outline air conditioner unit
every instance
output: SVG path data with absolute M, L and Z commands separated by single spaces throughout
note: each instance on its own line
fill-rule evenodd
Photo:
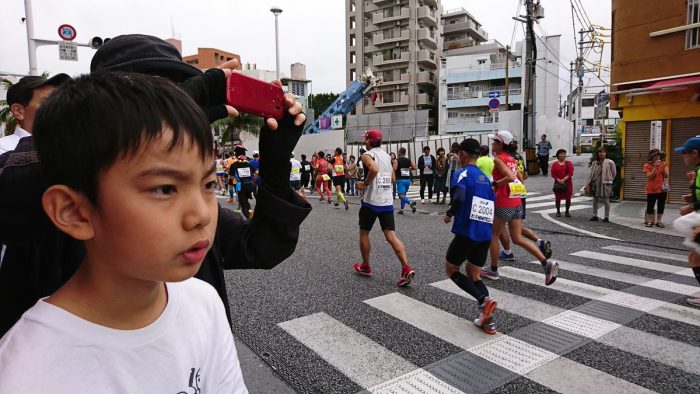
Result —
M 395 25 L 398 26 L 402 25 L 401 24 L 401 21 L 397 21 L 399 20 L 395 21 Z

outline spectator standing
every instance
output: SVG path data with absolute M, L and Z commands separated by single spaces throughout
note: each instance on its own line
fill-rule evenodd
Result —
M 598 204 L 601 198 L 605 206 L 605 216 L 602 222 L 609 222 L 610 204 L 610 199 L 613 193 L 613 182 L 616 176 L 617 172 L 615 164 L 612 160 L 606 158 L 606 149 L 601 146 L 596 150 L 596 159 L 593 163 L 591 169 L 585 188 L 585 193 L 593 195 L 593 215 L 589 221 L 598 221 Z
M 356 159 L 354 155 L 349 156 L 349 161 L 347 165 L 348 187 L 348 195 L 356 196 L 357 194 L 355 186 L 358 178 L 358 169 Z
M 550 174 L 554 180 L 553 191 L 555 196 L 556 212 L 556 217 L 561 217 L 560 207 L 561 203 L 561 200 L 565 200 L 565 217 L 571 217 L 569 210 L 570 210 L 571 200 L 573 192 L 573 183 L 572 179 L 574 172 L 574 168 L 572 162 L 566 159 L 567 153 L 565 149 L 559 149 L 556 153 L 557 160 L 552 165 L 550 169 Z
M 435 181 L 434 190 L 436 194 L 436 203 L 445 204 L 446 196 L 447 192 L 446 181 L 446 177 L 448 170 L 448 163 L 447 159 L 445 155 L 445 149 L 441 146 L 437 151 L 438 157 L 436 158 L 435 175 Z M 443 196 L 440 202 L 440 198 L 441 192 Z
M 662 154 L 659 149 L 654 148 L 649 151 L 647 163 L 644 164 L 643 171 L 646 176 L 646 186 L 647 206 L 645 216 L 645 227 L 651 227 L 655 225 L 660 228 L 666 227 L 662 222 L 663 215 L 668 192 L 668 186 L 669 172 L 665 162 L 661 160 Z M 656 212 L 654 209 L 656 205 Z
M 550 151 L 552 148 L 551 142 L 546 139 L 546 134 L 542 134 L 541 141 L 536 144 L 538 160 L 541 170 L 543 175 L 548 176 L 548 162 Z
M 418 161 L 418 168 L 420 172 L 419 181 L 420 179 L 420 191 L 421 203 L 425 205 L 425 190 L 427 185 L 428 191 L 428 202 L 432 201 L 434 178 L 434 169 L 436 161 L 435 157 L 430 154 L 430 147 L 426 145 L 423 149 L 423 154 Z

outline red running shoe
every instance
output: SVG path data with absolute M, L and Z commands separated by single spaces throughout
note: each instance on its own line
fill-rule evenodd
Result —
M 402 266 L 401 276 L 397 283 L 398 288 L 399 287 L 404 287 L 411 283 L 415 275 L 415 273 L 411 267 L 408 264 L 403 267 Z
M 362 263 L 358 263 L 353 265 L 354 270 L 359 274 L 365 276 L 371 276 L 372 274 L 372 270 L 370 266 L 369 265 L 365 265 Z

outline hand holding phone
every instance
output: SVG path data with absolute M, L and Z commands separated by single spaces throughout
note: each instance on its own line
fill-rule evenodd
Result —
M 284 116 L 285 108 L 285 99 L 283 90 L 280 86 L 253 78 L 237 72 L 233 72 L 227 81 L 227 91 L 226 89 L 227 104 L 233 107 L 239 111 L 267 118 L 273 118 L 279 120 Z

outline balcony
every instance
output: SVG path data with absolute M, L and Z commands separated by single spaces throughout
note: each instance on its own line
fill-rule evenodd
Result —
M 408 41 L 410 38 L 410 33 L 408 29 L 404 29 L 406 30 L 401 30 L 400 34 L 398 33 L 392 33 L 388 35 L 385 35 L 382 33 L 375 34 L 373 38 L 373 45 L 378 46 L 403 41 Z
M 460 48 L 469 47 L 476 45 L 476 41 L 471 38 L 465 38 L 461 39 L 445 40 L 443 45 L 446 50 L 456 49 Z
M 435 0 L 423 0 L 423 3 L 431 7 L 436 8 L 438 7 L 437 1 Z
M 417 32 L 417 36 L 418 42 L 422 45 L 433 49 L 437 49 L 437 43 L 435 30 L 431 30 L 428 28 L 419 28 Z
M 372 0 L 372 2 L 373 4 L 378 6 L 380 5 L 389 4 L 393 3 L 393 0 Z
M 488 95 L 491 90 L 497 92 L 502 96 L 498 97 L 502 104 L 505 104 L 505 88 L 493 88 L 489 90 L 473 89 L 467 89 L 449 92 L 447 94 L 447 100 L 442 103 L 447 108 L 481 107 L 485 108 L 487 106 L 490 99 Z M 520 87 L 516 87 L 509 89 L 509 104 L 522 104 L 522 93 Z
M 435 53 L 431 52 L 427 50 L 423 49 L 418 51 L 417 56 L 417 62 L 424 66 L 429 66 L 437 70 L 437 59 Z
M 403 52 L 399 54 L 395 53 L 379 54 L 374 54 L 372 62 L 373 66 L 381 66 L 400 63 L 409 62 L 410 58 L 409 52 Z
M 429 85 L 435 87 L 436 85 L 436 77 L 434 73 L 432 72 L 425 71 L 417 73 L 417 77 L 416 82 L 419 84 Z
M 447 84 L 461 83 L 477 81 L 486 81 L 500 79 L 505 79 L 506 72 L 504 63 L 494 63 L 468 67 L 448 69 L 446 75 Z M 522 68 L 520 64 L 511 62 L 509 65 L 509 78 L 522 78 Z
M 431 95 L 427 93 L 419 93 L 416 97 L 416 105 L 419 106 L 434 106 L 435 102 L 434 97 Z
M 385 23 L 389 23 L 410 18 L 410 8 L 401 8 L 399 13 L 394 13 L 392 9 L 387 9 L 378 11 L 373 14 L 372 18 L 373 24 L 378 25 Z
M 402 106 L 409 106 L 409 97 L 404 94 L 398 95 L 394 96 L 388 92 L 383 94 L 383 99 L 375 101 L 374 107 L 379 108 L 384 108 Z
M 405 73 L 400 75 L 400 78 L 396 78 L 391 80 L 383 79 L 381 84 L 382 86 L 393 85 L 407 84 L 410 82 L 409 73 Z
M 418 15 L 418 20 L 428 26 L 433 27 L 437 27 L 438 23 L 438 18 L 436 12 L 432 10 L 427 6 L 422 6 L 418 8 L 417 17 Z
M 482 28 L 477 26 L 474 22 L 470 20 L 445 24 L 443 28 L 443 33 L 447 34 L 455 32 L 465 31 L 466 30 L 471 37 L 478 41 L 488 41 L 488 33 Z

